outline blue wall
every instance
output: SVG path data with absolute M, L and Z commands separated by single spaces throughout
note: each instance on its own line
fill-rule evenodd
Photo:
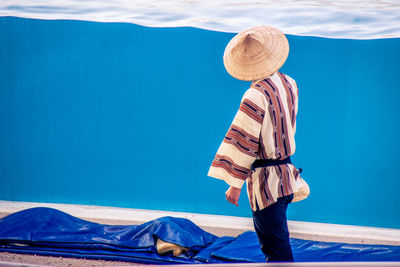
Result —
M 251 216 L 246 193 L 242 193 L 239 208 L 232 206 L 225 199 L 224 193 L 227 188 L 223 181 L 206 177 L 209 165 L 235 114 L 241 97 L 250 84 L 233 79 L 225 72 L 222 57 L 225 46 L 233 34 L 208 31 L 191 28 L 150 28 L 121 23 L 101 23 L 78 21 L 50 21 L 1 17 L 0 25 L 0 200 L 86 204 L 244 216 Z M 289 219 L 306 221 L 400 228 L 398 153 L 400 146 L 398 101 L 400 94 L 398 72 L 400 68 L 400 39 L 366 40 L 338 40 L 310 37 L 288 36 L 291 47 L 289 58 L 282 70 L 297 80 L 300 91 L 300 105 L 298 119 L 296 165 L 304 169 L 303 177 L 309 182 L 312 192 L 307 200 L 291 205 Z

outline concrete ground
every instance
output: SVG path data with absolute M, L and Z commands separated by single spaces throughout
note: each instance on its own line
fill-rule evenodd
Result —
M 18 263 L 22 265 L 27 264 L 46 266 L 69 267 L 109 266 L 134 266 L 145 265 L 143 264 L 133 263 L 113 261 L 96 260 L 92 260 L 69 258 L 41 256 L 25 254 L 17 254 L 4 252 L 0 252 L 0 262 L 14 263 Z

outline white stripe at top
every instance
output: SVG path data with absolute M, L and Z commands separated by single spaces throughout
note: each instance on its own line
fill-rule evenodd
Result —
M 360 1 L 351 0 L 345 1 L 325 1 L 321 0 L 293 1 L 289 2 L 284 0 L 266 1 L 255 2 L 251 0 L 185 1 L 171 0 L 167 1 L 157 0 L 153 1 L 141 0 L 130 1 L 110 0 L 87 1 L 73 0 L 56 1 L 40 0 L 1 0 L 0 5 L 0 16 L 12 16 L 41 19 L 58 19 L 81 20 L 108 22 L 126 22 L 153 27 L 181 27 L 188 26 L 217 31 L 237 33 L 245 29 L 258 25 L 271 25 L 280 29 L 286 34 L 335 38 L 362 39 L 395 38 L 400 37 L 400 2 L 395 0 L 370 0 L 365 4 L 360 4 Z

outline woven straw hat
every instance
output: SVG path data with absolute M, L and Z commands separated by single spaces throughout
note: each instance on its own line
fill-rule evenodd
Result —
M 286 60 L 289 52 L 289 45 L 286 36 L 279 30 L 273 27 L 262 25 L 248 29 L 237 34 L 228 44 L 225 50 L 223 59 L 225 67 L 228 73 L 234 77 L 240 80 L 250 81 L 268 77 L 280 69 Z

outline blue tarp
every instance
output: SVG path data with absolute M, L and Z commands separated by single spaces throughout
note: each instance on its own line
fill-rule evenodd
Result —
M 255 262 L 264 262 L 264 257 L 260 249 L 256 234 L 250 230 L 236 237 L 217 237 L 203 230 L 187 219 L 171 217 L 164 217 L 139 225 L 105 225 L 82 220 L 57 210 L 49 208 L 34 208 L 25 210 L 6 216 L 0 220 L 0 252 L 26 253 L 40 255 L 128 261 L 143 263 L 162 264 L 191 263 Z M 373 245 L 364 245 L 321 242 L 296 239 L 291 239 L 295 261 L 310 262 L 339 261 L 400 261 L 400 246 Z M 189 252 L 177 257 L 171 255 L 158 255 L 155 246 L 156 238 L 185 247 L 190 247 Z

